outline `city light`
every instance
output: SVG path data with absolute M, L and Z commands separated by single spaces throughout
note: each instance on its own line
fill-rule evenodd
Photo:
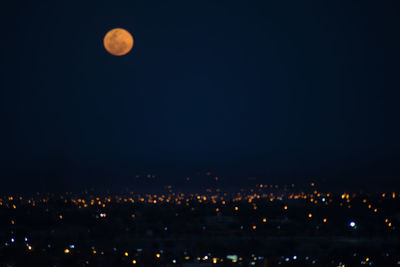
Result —
M 62 254 L 69 259 L 81 257 L 82 263 L 88 260 L 93 264 L 98 257 L 118 257 L 131 264 L 155 265 L 167 262 L 174 264 L 203 262 L 209 264 L 219 264 L 238 263 L 242 265 L 261 265 L 267 262 L 272 266 L 282 264 L 294 264 L 305 260 L 310 264 L 322 264 L 323 258 L 318 255 L 304 256 L 295 249 L 276 258 L 270 258 L 257 248 L 250 255 L 241 255 L 239 250 L 233 250 L 223 255 L 216 254 L 211 248 L 209 253 L 201 253 L 186 247 L 185 253 L 176 253 L 157 240 L 173 240 L 177 235 L 184 240 L 189 236 L 205 238 L 228 238 L 240 244 L 235 238 L 240 235 L 243 240 L 254 238 L 261 240 L 266 237 L 285 240 L 289 234 L 302 235 L 312 244 L 317 237 L 332 236 L 333 241 L 342 236 L 356 241 L 363 238 L 366 233 L 364 227 L 355 232 L 359 225 L 369 225 L 371 217 L 379 222 L 372 231 L 388 239 L 397 233 L 397 215 L 389 207 L 394 207 L 399 198 L 387 193 L 384 200 L 392 202 L 387 205 L 376 200 L 376 196 L 351 193 L 339 194 L 322 192 L 314 188 L 310 191 L 291 191 L 286 188 L 276 192 L 275 186 L 264 185 L 233 193 L 227 193 L 220 189 L 208 189 L 202 193 L 184 193 L 170 189 L 160 194 L 136 194 L 132 193 L 100 195 L 90 194 L 77 195 L 41 196 L 18 200 L 16 211 L 8 198 L 0 198 L 4 210 L 13 212 L 5 218 L 6 223 L 18 219 L 18 228 L 8 223 L 7 238 L 1 245 L 5 248 L 18 250 L 21 243 L 25 252 L 31 255 L 50 253 Z M 37 238 L 36 229 L 20 232 L 26 225 L 26 209 L 31 213 L 38 211 L 49 224 L 54 226 L 47 230 L 41 230 L 49 241 L 42 242 Z M 85 223 L 78 230 L 93 237 L 88 245 L 78 239 L 73 234 L 64 241 L 56 240 L 60 230 L 69 225 L 79 225 L 81 221 Z M 100 237 L 109 235 L 103 229 L 111 229 L 122 241 L 126 237 L 134 237 L 140 240 L 153 240 L 154 246 L 132 247 L 127 243 L 120 243 L 111 238 L 104 243 Z M 359 264 L 377 264 L 376 255 L 369 254 L 368 258 L 360 253 L 354 256 Z M 336 266 L 350 266 L 350 259 L 337 257 Z M 390 250 L 382 254 L 393 262 L 394 253 Z M 53 198 L 59 200 L 60 205 L 55 207 Z M 329 213 L 331 217 L 329 225 L 326 217 Z M 68 242 L 63 247 L 58 246 L 63 242 Z M 293 208 L 287 213 L 289 204 Z M 89 206 L 83 209 L 86 202 Z M 229 242 L 223 246 L 230 246 Z

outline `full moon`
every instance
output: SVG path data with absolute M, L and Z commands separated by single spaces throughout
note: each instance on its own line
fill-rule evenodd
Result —
M 111 30 L 105 35 L 104 40 L 104 46 L 107 51 L 111 54 L 115 56 L 121 56 L 125 55 L 130 52 L 133 46 L 134 42 L 134 40 L 132 36 L 127 30 L 120 28 L 116 28 Z

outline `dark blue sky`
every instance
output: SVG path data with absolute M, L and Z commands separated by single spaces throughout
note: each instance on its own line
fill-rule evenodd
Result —
M 253 176 L 267 182 L 280 177 L 285 181 L 304 181 L 317 178 L 333 183 L 339 179 L 353 184 L 382 183 L 399 185 L 400 135 L 399 117 L 400 1 L 225 1 L 224 1 L 118 1 L 9 1 L 1 7 L 1 115 L 0 145 L 1 177 L 5 188 L 26 185 L 33 186 L 39 179 L 42 184 L 62 187 L 70 183 L 81 186 L 93 185 L 94 180 L 109 185 L 129 186 L 136 172 L 155 172 L 164 183 L 175 182 L 187 175 L 210 170 L 233 182 Z M 110 56 L 103 48 L 102 39 L 107 31 L 119 26 L 130 31 L 135 39 L 134 51 L 123 57 Z

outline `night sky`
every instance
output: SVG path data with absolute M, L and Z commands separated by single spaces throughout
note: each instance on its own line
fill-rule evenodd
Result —
M 5 1 L 0 8 L 1 33 L 0 98 L 1 103 L 0 172 L 2 190 L 30 189 L 35 190 L 51 190 L 55 188 L 131 186 L 136 174 L 155 173 L 160 183 L 175 183 L 186 177 L 209 171 L 232 184 L 244 181 L 249 177 L 256 177 L 260 181 L 307 182 L 311 179 L 330 184 L 340 183 L 361 186 L 365 184 L 399 186 L 400 164 L 399 90 L 400 86 L 400 1 L 394 1 L 171 1 Z M 118 57 L 108 54 L 103 47 L 103 37 L 111 28 L 126 28 L 135 38 L 134 48 L 127 56 Z

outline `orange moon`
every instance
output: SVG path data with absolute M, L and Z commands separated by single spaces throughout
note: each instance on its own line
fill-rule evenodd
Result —
M 133 46 L 134 42 L 134 40 L 132 36 L 127 30 L 120 28 L 117 28 L 110 30 L 105 36 L 103 41 L 105 49 L 111 54 L 115 56 L 121 56 L 125 55 L 130 52 Z

